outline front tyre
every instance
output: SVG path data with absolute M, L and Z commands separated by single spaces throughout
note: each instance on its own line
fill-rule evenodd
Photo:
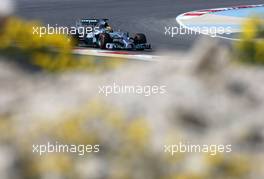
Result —
M 145 35 L 141 33 L 137 33 L 136 35 L 135 33 L 134 40 L 135 45 L 142 44 L 146 44 L 147 42 L 146 36 Z

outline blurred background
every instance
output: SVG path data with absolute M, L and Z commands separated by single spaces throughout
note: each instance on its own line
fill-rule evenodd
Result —
M 263 67 L 264 61 L 264 25 L 261 19 L 255 18 L 244 23 L 244 31 L 241 35 L 241 41 L 226 45 L 216 39 L 201 37 L 191 43 L 191 46 L 183 51 L 172 51 L 165 56 L 159 55 L 157 62 L 144 62 L 118 58 L 86 56 L 72 54 L 73 46 L 65 35 L 46 35 L 41 38 L 32 34 L 32 28 L 43 23 L 40 19 L 20 17 L 17 11 L 20 7 L 9 0 L 1 0 L 0 11 L 0 163 L 0 179 L 213 179 L 260 179 L 264 178 L 264 85 L 263 81 L 264 73 Z M 52 153 L 41 156 L 32 152 L 32 144 L 44 144 L 48 142 L 66 144 L 99 144 L 101 148 L 100 152 L 83 156 L 69 153 Z M 134 94 L 109 95 L 108 97 L 98 93 L 100 86 L 113 84 L 114 83 L 124 85 L 166 85 L 167 93 L 147 97 Z M 192 144 L 216 144 L 232 145 L 232 153 L 220 153 L 214 156 L 207 153 L 178 153 L 173 156 L 164 152 L 164 145 L 178 144 L 180 141 Z

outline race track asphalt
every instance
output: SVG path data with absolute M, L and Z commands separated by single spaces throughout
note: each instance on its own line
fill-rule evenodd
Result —
M 76 19 L 83 18 L 107 18 L 111 19 L 111 23 L 115 30 L 119 29 L 123 31 L 128 31 L 132 33 L 139 32 L 145 33 L 149 41 L 156 50 L 166 49 L 167 50 L 182 50 L 190 48 L 198 36 L 182 35 L 178 35 L 173 38 L 165 34 L 165 27 L 178 26 L 175 19 L 177 15 L 189 11 L 209 8 L 226 7 L 238 5 L 255 4 L 262 4 L 264 0 L 210 0 L 212 1 L 204 0 L 17 0 L 17 8 L 16 15 L 29 19 L 37 19 L 42 21 L 46 24 L 65 26 L 70 26 L 74 25 Z

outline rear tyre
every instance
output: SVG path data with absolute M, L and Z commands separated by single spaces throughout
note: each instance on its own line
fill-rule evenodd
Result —
M 79 34 L 73 34 L 75 35 L 71 35 L 71 37 L 70 37 L 72 45 L 77 46 L 80 44 L 80 39 Z
M 102 33 L 99 35 L 99 39 L 98 44 L 99 48 L 103 49 L 107 49 L 106 48 L 107 43 L 111 43 L 112 41 L 112 40 L 109 34 L 107 33 Z

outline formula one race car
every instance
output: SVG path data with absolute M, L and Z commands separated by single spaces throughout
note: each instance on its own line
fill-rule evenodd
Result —
M 111 27 L 108 23 L 109 19 L 81 19 L 76 22 L 76 30 L 77 28 L 76 34 L 73 34 L 73 38 L 77 45 L 83 44 L 87 46 L 90 46 L 103 49 L 110 49 L 133 50 L 140 50 L 151 49 L 151 45 L 147 44 L 147 40 L 145 35 L 141 33 L 137 33 L 132 37 L 130 37 L 128 32 L 114 31 L 113 31 Z

